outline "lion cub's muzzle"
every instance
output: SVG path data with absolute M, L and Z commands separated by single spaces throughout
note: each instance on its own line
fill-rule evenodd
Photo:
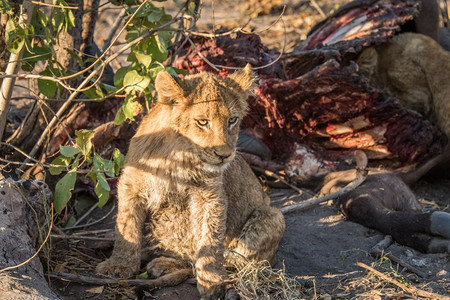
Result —
M 223 162 L 232 155 L 231 151 L 230 153 L 226 153 L 215 151 L 213 151 L 216 156 Z
M 234 157 L 235 153 L 235 149 L 232 148 L 228 146 L 224 146 L 220 147 L 212 147 L 208 149 L 205 149 L 204 155 L 202 160 L 206 163 L 212 165 L 220 166 L 228 163 L 232 161 Z

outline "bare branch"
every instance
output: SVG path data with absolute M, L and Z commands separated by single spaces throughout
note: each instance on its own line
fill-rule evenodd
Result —
M 72 6 L 67 6 L 52 4 L 36 1 L 32 1 L 30 2 L 37 5 L 46 6 L 59 8 L 66 9 L 73 9 L 75 10 L 79 8 L 80 7 Z
M 193 276 L 192 269 L 181 269 L 154 279 L 128 279 L 110 278 L 90 277 L 81 275 L 77 275 L 68 273 L 52 273 L 48 274 L 51 278 L 55 278 L 61 280 L 72 282 L 82 283 L 86 284 L 105 285 L 135 286 L 145 287 L 150 288 L 154 288 L 166 286 L 171 286 L 180 284 L 188 279 Z
M 10 101 L 15 81 L 15 78 L 5 78 L 1 84 L 0 97 L 0 141 L 2 140 L 3 134 L 6 124 L 7 115 L 9 111 Z M 21 6 L 21 11 L 19 19 L 19 26 L 24 28 L 31 22 L 31 18 L 35 5 L 28 0 L 24 0 Z M 25 45 L 24 45 L 20 51 L 17 54 L 11 53 L 8 64 L 6 68 L 6 74 L 15 74 L 20 67 L 20 63 Z

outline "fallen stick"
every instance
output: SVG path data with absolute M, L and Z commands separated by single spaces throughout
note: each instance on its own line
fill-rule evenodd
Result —
M 60 239 L 66 239 L 81 240 L 100 241 L 110 242 L 114 242 L 116 240 L 113 238 L 104 238 L 100 237 L 84 236 L 66 235 L 55 234 L 51 234 L 51 238 Z
M 180 284 L 193 277 L 193 273 L 192 269 L 180 269 L 168 274 L 162 276 L 155 279 L 131 279 L 109 278 L 93 277 L 61 272 L 56 272 L 47 274 L 49 277 L 61 280 L 85 284 L 99 285 L 130 286 L 142 287 L 151 288 L 156 288 L 170 286 L 174 286 Z
M 370 253 L 372 254 L 372 252 L 381 252 L 383 251 L 390 246 L 393 242 L 392 236 L 390 235 L 385 235 L 384 239 L 379 242 L 374 246 L 371 249 Z
M 349 184 L 340 190 L 336 192 L 320 197 L 316 198 L 311 198 L 301 202 L 301 203 L 296 204 L 280 208 L 280 211 L 285 214 L 295 211 L 304 210 L 320 204 L 329 200 L 336 198 L 349 192 L 353 190 L 363 183 L 367 176 L 367 174 L 363 176 L 357 176 L 357 178 Z
M 370 253 L 370 255 L 376 258 L 379 258 L 383 256 L 386 257 L 392 261 L 405 268 L 409 271 L 416 274 L 421 277 L 424 278 L 428 278 L 427 274 L 418 269 L 397 257 L 391 253 L 385 251 L 387 247 L 388 247 L 392 244 L 393 240 L 391 236 L 390 235 L 386 235 L 384 239 L 371 248 Z
M 445 296 L 434 293 L 421 290 L 413 286 L 409 286 L 409 287 L 401 283 L 395 279 L 391 278 L 386 275 L 367 265 L 361 262 L 357 262 L 356 265 L 363 268 L 368 270 L 387 282 L 388 282 L 395 285 L 404 291 L 404 292 L 409 293 L 416 296 L 424 297 L 430 299 L 444 299 L 449 300 L 450 298 L 450 297 Z
M 336 198 L 345 194 L 353 190 L 362 184 L 367 177 L 368 173 L 366 168 L 367 166 L 367 157 L 363 151 L 358 150 L 355 151 L 356 169 L 356 176 L 355 180 L 351 182 L 339 191 L 321 197 L 315 198 L 311 198 L 294 205 L 286 206 L 279 209 L 284 214 L 286 214 L 295 211 L 304 210 L 320 204 L 329 200 Z

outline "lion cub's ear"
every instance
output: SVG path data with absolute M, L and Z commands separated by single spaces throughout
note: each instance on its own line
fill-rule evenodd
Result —
M 166 71 L 160 71 L 157 76 L 155 80 L 155 87 L 158 94 L 158 102 L 165 104 L 174 105 L 179 103 L 184 100 L 184 92 L 183 90 L 172 76 Z
M 253 72 L 250 64 L 247 64 L 244 69 L 240 70 L 237 71 L 227 77 L 227 78 L 232 80 L 233 81 L 237 84 L 238 84 L 244 93 L 248 93 L 251 92 L 254 86 L 256 78 L 256 76 Z

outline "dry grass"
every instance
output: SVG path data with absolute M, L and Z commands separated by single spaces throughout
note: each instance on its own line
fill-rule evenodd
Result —
M 275 300 L 278 299 L 301 299 L 306 297 L 299 282 L 295 277 L 291 277 L 286 274 L 285 269 L 275 269 L 271 267 L 268 261 L 257 262 L 255 261 L 247 261 L 243 258 L 239 259 L 236 259 L 233 267 L 236 271 L 230 274 L 230 277 L 233 282 L 233 286 L 238 292 L 241 298 L 246 300 L 261 299 Z

